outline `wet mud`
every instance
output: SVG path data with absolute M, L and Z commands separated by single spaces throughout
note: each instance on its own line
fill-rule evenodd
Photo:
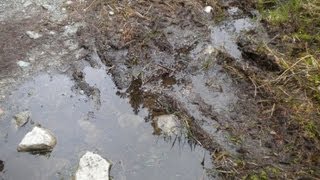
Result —
M 116 179 L 232 179 L 249 178 L 262 172 L 268 173 L 268 177 L 281 178 L 288 177 L 279 172 L 292 172 L 294 167 L 290 165 L 288 153 L 284 153 L 278 148 L 287 145 L 277 124 L 285 123 L 288 114 L 278 109 L 271 110 L 273 103 L 265 100 L 269 93 L 259 91 L 250 77 L 254 74 L 280 73 L 281 69 L 277 64 L 275 59 L 257 50 L 259 45 L 244 37 L 255 35 L 262 39 L 268 39 L 268 35 L 260 23 L 254 17 L 256 13 L 250 3 L 231 1 L 191 1 L 187 0 L 141 1 L 73 1 L 67 5 L 65 0 L 57 1 L 38 1 L 32 4 L 12 7 L 9 2 L 1 4 L 2 9 L 8 6 L 13 10 L 5 13 L 0 10 L 0 19 L 2 23 L 0 35 L 1 79 L 2 90 L 0 108 L 6 110 L 0 121 L 0 153 L 0 177 L 6 179 L 62 179 L 72 177 L 81 154 L 89 149 L 95 151 L 112 161 L 111 176 Z M 52 153 L 44 155 L 35 155 L 15 152 L 16 146 L 25 133 L 37 124 L 51 130 L 57 135 L 58 143 Z M 165 135 L 154 120 L 159 115 L 175 114 L 186 132 L 173 136 Z M 14 128 L 11 121 L 14 114 L 26 110 L 32 113 L 31 122 L 19 129 Z M 25 32 L 30 29 L 41 33 L 45 36 L 34 40 L 26 36 Z M 17 66 L 17 60 L 23 60 L 31 63 L 30 67 L 24 68 Z M 24 19 L 19 16 L 19 10 L 29 8 L 29 16 Z M 204 6 L 213 6 L 210 13 L 204 11 Z M 45 17 L 39 20 L 31 17 Z

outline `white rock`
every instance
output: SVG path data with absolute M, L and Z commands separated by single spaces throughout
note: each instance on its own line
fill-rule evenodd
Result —
M 53 149 L 57 142 L 55 137 L 54 137 L 53 133 L 46 129 L 38 127 L 34 127 L 32 131 L 27 133 L 20 143 L 17 150 L 20 152 L 49 152 Z
M 103 159 L 100 155 L 90 152 L 86 152 L 81 158 L 80 160 L 78 169 L 75 175 L 75 180 L 109 180 L 109 172 L 111 165 L 107 160 Z
M 178 135 L 181 131 L 182 128 L 179 120 L 177 116 L 173 115 L 160 115 L 162 116 L 155 117 L 154 120 L 158 129 L 159 127 L 165 135 Z
M 23 111 L 25 112 L 21 112 L 15 115 L 14 118 L 15 122 L 17 126 L 17 127 L 21 127 L 26 124 L 29 120 L 31 116 L 31 113 L 28 111 Z
M 32 31 L 26 31 L 26 34 L 32 39 L 37 39 L 41 37 L 42 37 L 42 35 L 36 32 Z
M 73 4 L 73 2 L 71 1 L 67 1 L 66 4 L 69 5 Z
M 28 62 L 23 61 L 19 61 L 18 60 L 17 65 L 23 68 L 30 66 L 30 63 Z
M 114 15 L 115 14 L 114 11 L 109 11 L 109 15 Z
M 205 12 L 207 13 L 211 13 L 213 9 L 211 6 L 206 6 L 204 9 Z

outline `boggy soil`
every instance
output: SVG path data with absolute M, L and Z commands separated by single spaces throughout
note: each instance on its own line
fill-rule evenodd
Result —
M 128 97 L 135 113 L 138 113 L 140 108 L 145 107 L 150 110 L 150 120 L 155 116 L 163 114 L 176 113 L 188 129 L 190 142 L 201 145 L 210 151 L 215 166 L 211 173 L 217 178 L 250 179 L 275 179 L 319 178 L 319 147 L 313 142 L 306 139 L 300 134 L 298 125 L 290 121 L 290 111 L 284 107 L 275 105 L 275 100 L 267 89 L 257 88 L 251 78 L 257 75 L 269 77 L 281 73 L 281 68 L 272 57 L 258 50 L 258 45 L 247 39 L 248 35 L 267 39 L 268 36 L 258 22 L 253 22 L 257 28 L 245 29 L 237 34 L 236 39 L 226 39 L 237 45 L 237 49 L 241 52 L 241 57 L 236 57 L 224 47 L 217 48 L 212 37 L 212 28 L 219 26 L 228 28 L 222 24 L 232 24 L 237 19 L 251 18 L 256 16 L 252 3 L 243 3 L 228 1 L 221 2 L 200 0 L 128 1 L 110 1 L 96 0 L 69 9 L 75 16 L 85 20 L 88 26 L 79 31 L 78 36 L 81 42 L 81 46 L 87 49 L 96 50 L 111 75 L 118 89 L 118 95 L 122 97 Z M 214 8 L 209 14 L 204 11 L 204 7 L 209 5 Z M 92 42 L 88 42 L 89 37 L 94 37 L 96 49 L 92 49 Z

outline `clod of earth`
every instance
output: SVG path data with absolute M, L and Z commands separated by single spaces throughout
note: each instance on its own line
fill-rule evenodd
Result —
M 56 144 L 57 142 L 56 138 L 51 131 L 48 130 L 43 128 L 38 127 L 34 127 L 32 131 L 27 133 L 20 143 L 17 149 L 20 152 L 36 152 L 34 153 L 42 152 L 40 153 L 47 152 L 51 152 Z
M 17 127 L 21 127 L 25 125 L 29 120 L 31 116 L 31 113 L 28 111 L 23 111 L 25 112 L 21 112 L 15 115 L 14 118 L 15 122 L 17 126 Z
M 87 179 L 94 180 L 109 180 L 109 172 L 111 165 L 111 163 L 110 163 L 99 155 L 92 152 L 86 152 L 81 158 L 79 163 L 79 167 L 78 168 L 75 175 L 75 180 L 89 180 Z
M 178 135 L 182 133 L 182 127 L 178 118 L 176 115 L 170 114 L 172 115 L 162 115 L 154 118 L 154 121 L 156 125 L 156 129 L 160 130 L 165 135 L 169 135 L 167 136 L 174 135 Z

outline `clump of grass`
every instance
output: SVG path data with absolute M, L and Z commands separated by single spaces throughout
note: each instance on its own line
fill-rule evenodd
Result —
M 297 38 L 295 39 L 306 41 L 310 43 L 315 41 L 320 43 L 320 1 L 316 0 L 287 0 L 283 1 L 277 0 L 258 0 L 258 8 L 266 20 L 273 25 L 283 25 L 291 29 L 293 33 L 291 34 L 292 38 Z
M 304 135 L 313 139 L 320 139 L 319 124 L 316 120 L 320 115 L 320 28 L 320 0 L 258 0 L 257 5 L 262 15 L 262 18 L 270 25 L 269 27 L 278 37 L 276 42 L 278 49 L 269 47 L 265 43 L 264 50 L 271 54 L 277 58 L 278 62 L 284 70 L 281 74 L 272 80 L 266 80 L 265 84 L 272 86 L 276 95 L 282 102 L 286 103 L 293 112 L 293 119 L 297 119 L 304 131 Z

